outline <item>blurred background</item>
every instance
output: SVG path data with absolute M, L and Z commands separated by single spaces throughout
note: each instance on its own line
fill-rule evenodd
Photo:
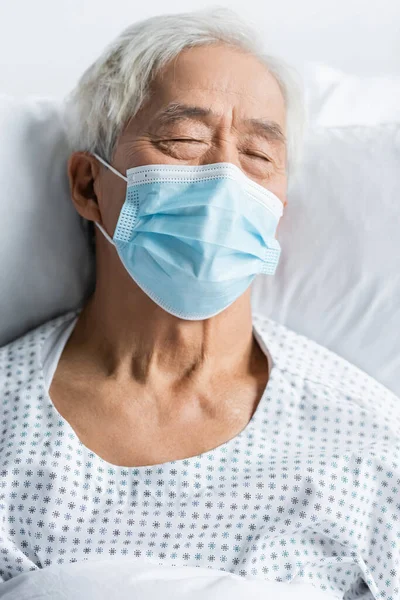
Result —
M 160 0 L 141 1 L 133 0 L 0 0 L 0 87 L 2 92 L 16 95 L 37 94 L 43 96 L 62 96 L 72 88 L 80 74 L 98 55 L 105 45 L 125 27 L 135 21 L 157 14 L 168 12 L 178 12 L 211 6 L 229 6 L 265 32 L 265 49 L 281 56 L 300 69 L 304 61 L 318 61 L 352 73 L 375 75 L 386 73 L 400 73 L 400 4 L 399 0 L 262 0 L 222 0 L 218 2 L 171 0 L 167 2 Z

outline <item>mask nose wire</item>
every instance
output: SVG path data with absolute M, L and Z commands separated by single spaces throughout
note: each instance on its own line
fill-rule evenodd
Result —
M 128 181 L 126 176 L 124 176 L 118 171 L 98 155 L 95 152 L 94 155 L 101 163 L 115 174 L 121 178 L 126 182 Z M 97 222 L 95 222 L 95 224 L 101 232 L 102 232 L 104 236 L 111 244 L 115 246 L 115 244 L 113 240 L 101 225 Z

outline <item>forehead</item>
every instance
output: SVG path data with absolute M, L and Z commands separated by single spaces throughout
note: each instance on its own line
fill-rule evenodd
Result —
M 237 49 L 222 45 L 217 46 L 201 46 L 184 50 L 162 70 L 154 80 L 152 86 L 152 105 L 155 110 L 174 102 L 205 107 L 222 117 L 227 116 L 239 119 L 271 119 L 279 123 L 285 132 L 285 108 L 283 95 L 275 78 L 258 59 Z

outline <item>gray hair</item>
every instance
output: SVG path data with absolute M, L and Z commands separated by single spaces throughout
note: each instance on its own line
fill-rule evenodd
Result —
M 87 151 L 101 155 L 107 161 L 111 163 L 117 139 L 124 126 L 138 111 L 147 99 L 151 82 L 163 66 L 186 48 L 203 45 L 226 44 L 250 53 L 263 62 L 277 81 L 284 99 L 286 112 L 287 161 L 286 166 L 288 178 L 297 167 L 301 156 L 306 115 L 304 106 L 303 91 L 297 71 L 280 58 L 263 54 L 261 41 L 253 30 L 229 9 L 219 8 L 178 14 L 156 16 L 134 24 L 123 31 L 105 50 L 102 54 L 85 72 L 74 89 L 66 100 L 66 113 L 67 131 L 73 151 Z

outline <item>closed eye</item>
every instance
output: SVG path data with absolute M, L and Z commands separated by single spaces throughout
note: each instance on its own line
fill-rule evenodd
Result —
M 167 142 L 194 142 L 203 143 L 203 141 L 201 140 L 190 138 L 170 138 L 172 139 L 162 140 L 160 141 Z
M 267 162 L 273 162 L 269 159 L 264 155 L 257 154 L 253 153 L 246 153 L 247 155 L 252 157 L 261 159 Z

